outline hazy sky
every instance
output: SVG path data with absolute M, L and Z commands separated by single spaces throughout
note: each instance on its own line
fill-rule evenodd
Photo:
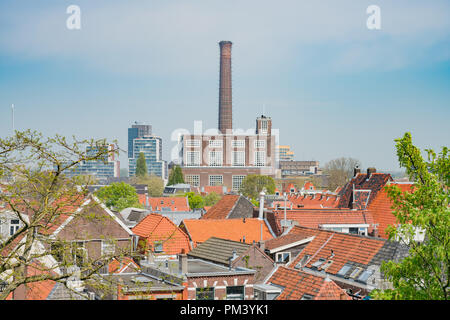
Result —
M 350 156 L 361 160 L 363 167 L 374 166 L 382 170 L 398 170 L 394 140 L 410 130 L 416 145 L 438 149 L 450 141 L 450 1 L 382 0 L 329 1 L 181 0 L 138 1 L 46 0 L 33 1 L 1 0 L 0 5 L 0 137 L 12 134 L 11 103 L 15 103 L 16 129 L 32 128 L 50 136 L 57 133 L 69 136 L 117 139 L 121 148 L 127 150 L 127 128 L 136 120 L 152 124 L 154 133 L 163 137 L 164 156 L 167 160 L 174 145 L 170 135 L 177 127 L 192 130 L 194 120 L 204 120 L 204 128 L 217 128 L 219 68 L 219 40 L 232 40 L 233 120 L 235 128 L 252 129 L 265 104 L 266 114 L 272 117 L 274 127 L 280 129 L 280 143 L 291 145 L 297 160 L 319 160 L 322 164 L 335 157 Z M 81 7 L 81 30 L 68 30 L 66 8 L 72 3 Z M 366 8 L 373 3 L 381 8 L 381 30 L 368 30 Z M 121 167 L 129 167 L 125 152 L 121 157 Z

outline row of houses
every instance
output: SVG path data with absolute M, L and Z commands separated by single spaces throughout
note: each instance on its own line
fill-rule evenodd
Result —
M 243 195 L 224 194 L 220 201 L 205 213 L 195 217 L 186 216 L 185 207 L 186 198 L 165 198 L 157 199 L 141 198 L 149 206 L 141 210 L 132 208 L 119 212 L 112 211 L 91 195 L 69 214 L 63 216 L 48 229 L 48 238 L 72 243 L 73 256 L 94 261 L 109 253 L 113 258 L 94 275 L 91 281 L 80 281 L 73 276 L 65 282 L 48 280 L 22 286 L 10 294 L 9 299 L 168 299 L 201 300 L 239 299 L 243 300 L 336 299 L 343 300 L 368 298 L 373 289 L 391 287 L 380 270 L 383 261 L 399 261 L 408 254 L 408 246 L 388 239 L 385 231 L 387 226 L 396 222 L 390 208 L 391 203 L 383 188 L 387 185 L 396 183 L 405 191 L 414 191 L 411 183 L 397 183 L 387 174 L 373 172 L 359 173 L 334 195 L 334 206 L 317 208 L 294 206 L 296 200 L 306 195 L 291 194 L 290 205 L 280 207 L 277 198 L 262 198 L 258 209 Z M 315 192 L 314 196 L 328 203 L 327 194 Z M 36 261 L 29 271 L 35 273 L 39 265 L 49 262 Z M 106 218 L 107 222 L 90 219 L 92 215 Z M 68 271 L 55 268 L 51 271 L 62 275 Z M 168 215 L 161 209 L 165 206 L 172 207 Z M 43 246 L 51 245 L 46 241 Z

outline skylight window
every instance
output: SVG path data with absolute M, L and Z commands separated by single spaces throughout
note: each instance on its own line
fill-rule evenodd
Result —
M 302 300 L 312 300 L 313 298 L 313 296 L 308 294 L 304 294 L 301 299 Z
M 322 258 L 320 258 L 310 266 L 313 268 L 317 268 L 323 264 L 326 260 L 327 259 Z
M 299 263 L 298 262 L 294 268 L 296 269 L 299 269 L 303 267 L 306 262 L 310 257 L 310 255 L 307 255 L 303 256 Z
M 325 270 L 334 262 L 332 260 L 328 260 L 327 262 L 320 267 L 320 269 Z
M 348 264 L 345 264 L 340 270 L 337 274 L 337 275 L 341 276 L 345 276 L 346 273 L 350 270 L 352 266 Z
M 374 273 L 374 270 L 366 270 L 358 277 L 357 281 L 364 282 L 362 283 L 367 283 L 368 278 Z
M 349 277 L 351 278 L 355 278 L 360 274 L 363 269 L 359 267 L 358 267 L 356 268 L 352 271 L 352 272 Z

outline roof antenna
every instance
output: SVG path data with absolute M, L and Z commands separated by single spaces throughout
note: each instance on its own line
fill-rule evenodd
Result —
M 11 105 L 12 115 L 12 125 L 13 133 L 15 132 L 15 128 L 14 115 L 14 104 Z

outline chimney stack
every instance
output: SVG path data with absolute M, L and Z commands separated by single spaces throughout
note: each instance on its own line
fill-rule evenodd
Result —
M 260 203 L 259 214 L 258 218 L 259 220 L 263 220 L 264 218 L 264 198 L 265 194 L 264 191 L 261 191 L 260 194 Z
M 354 178 L 359 172 L 360 174 L 361 170 L 358 165 L 356 167 L 355 165 L 354 172 Z
M 369 178 L 372 173 L 376 173 L 376 168 L 372 167 L 368 167 L 370 168 L 367 168 L 367 178 Z
M 185 252 L 185 249 L 182 249 L 181 253 L 179 255 L 179 269 L 180 273 L 184 274 L 187 273 L 188 267 L 187 256 Z
M 224 134 L 232 130 L 232 91 L 231 68 L 231 51 L 232 41 L 219 41 L 220 51 L 220 76 L 219 99 L 219 111 L 218 128 L 221 133 Z

